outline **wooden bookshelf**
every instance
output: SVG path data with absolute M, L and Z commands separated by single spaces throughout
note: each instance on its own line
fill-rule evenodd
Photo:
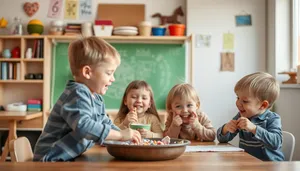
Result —
M 51 47 L 51 43 L 47 38 L 47 36 L 32 36 L 28 35 L 20 36 L 14 36 L 9 35 L 5 36 L 0 36 L 0 53 L 5 49 L 9 49 L 12 50 L 13 48 L 18 46 L 20 49 L 20 54 L 19 58 L 3 58 L 1 53 L 0 55 L 0 63 L 4 62 L 9 63 L 18 64 L 20 65 L 19 72 L 19 79 L 16 78 L 3 80 L 1 77 L 1 70 L 0 73 L 0 105 L 3 105 L 4 107 L 9 104 L 18 102 L 22 102 L 26 104 L 28 99 L 43 99 L 42 112 L 35 112 L 42 117 L 35 117 L 35 119 L 24 119 L 24 121 L 19 121 L 17 124 L 17 129 L 22 128 L 20 129 L 33 130 L 42 129 L 47 120 L 47 116 L 45 116 L 45 111 L 48 111 L 50 108 L 50 92 L 51 58 L 51 50 L 47 50 L 47 48 Z M 36 58 L 25 58 L 25 55 L 27 48 L 33 48 L 34 42 L 34 41 L 38 40 L 43 41 L 43 45 L 39 46 L 43 49 L 43 53 Z M 25 79 L 25 75 L 30 73 L 35 74 L 43 74 L 43 79 Z M 7 129 L 8 121 L 4 119 L 0 119 L 0 129 Z M 2 116 L 10 112 L 4 111 L 0 111 L 1 118 L 6 118 Z M 26 117 L 26 113 L 32 114 L 32 112 L 16 112 L 22 114 Z

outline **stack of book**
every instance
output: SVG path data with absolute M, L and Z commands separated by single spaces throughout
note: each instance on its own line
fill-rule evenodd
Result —
M 21 72 L 20 74 L 21 67 L 20 69 L 21 65 L 18 61 L 18 63 L 12 62 L 0 62 L 0 80 L 20 80 L 21 78 Z
M 64 34 L 65 35 L 80 35 L 81 33 L 81 24 L 79 23 L 70 23 L 65 27 Z
M 32 54 L 32 58 L 43 58 L 44 54 L 43 56 L 44 50 L 44 43 L 42 39 L 35 39 L 34 42 L 33 46 L 34 45 Z
M 30 111 L 42 111 L 42 100 L 40 99 L 29 99 L 27 102 L 27 110 Z

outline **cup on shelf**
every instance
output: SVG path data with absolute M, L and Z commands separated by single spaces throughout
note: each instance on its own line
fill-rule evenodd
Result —
M 155 27 L 152 27 L 152 35 L 155 36 L 164 36 L 166 31 L 166 30 L 165 26 L 159 26 Z
M 147 21 L 144 21 L 140 23 L 138 27 L 139 31 L 139 35 L 142 36 L 151 36 L 151 26 L 152 26 L 151 22 Z

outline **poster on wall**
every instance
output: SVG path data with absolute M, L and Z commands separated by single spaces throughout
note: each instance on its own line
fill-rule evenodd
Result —
M 53 18 L 59 18 L 62 10 L 63 0 L 50 0 L 50 4 L 48 10 L 48 17 Z
M 92 17 L 92 0 L 80 0 L 79 5 L 79 18 L 85 20 L 90 20 Z
M 234 48 L 234 35 L 231 33 L 224 33 L 223 36 L 223 49 L 226 50 L 233 50 Z
M 252 24 L 251 15 L 237 15 L 236 17 L 235 15 L 236 26 L 251 26 Z
M 221 53 L 221 71 L 229 71 L 233 72 L 234 70 L 234 53 L 230 52 L 225 52 L 227 53 Z
M 202 47 L 210 47 L 211 41 L 211 35 L 199 34 L 197 34 L 196 37 L 196 46 L 197 48 Z
M 67 0 L 65 1 L 65 5 L 64 18 L 67 19 L 75 19 L 77 18 L 78 4 L 78 0 Z

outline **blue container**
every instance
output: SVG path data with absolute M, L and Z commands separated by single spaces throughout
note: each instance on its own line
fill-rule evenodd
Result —
M 166 28 L 162 27 L 153 27 L 152 30 L 152 35 L 155 36 L 164 36 L 166 31 Z

